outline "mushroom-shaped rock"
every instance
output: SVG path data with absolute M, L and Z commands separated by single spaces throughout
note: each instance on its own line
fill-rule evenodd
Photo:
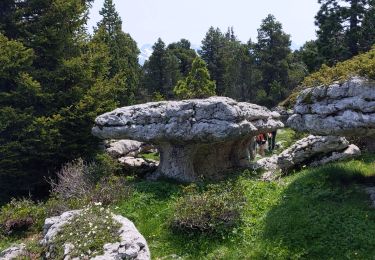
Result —
M 375 136 L 375 81 L 368 80 L 358 77 L 354 77 L 341 84 L 337 83 L 327 86 L 321 86 L 304 90 L 299 95 L 294 109 L 294 113 L 288 120 L 287 124 L 298 131 L 307 131 L 313 134 L 320 135 L 359 136 Z
M 257 105 L 243 102 L 237 102 L 232 99 L 224 97 L 212 97 L 207 99 L 196 99 L 190 100 L 154 102 L 120 108 L 97 117 L 92 132 L 95 136 L 105 139 L 131 139 L 156 145 L 160 153 L 161 159 L 156 176 L 161 176 L 187 182 L 195 181 L 201 177 L 213 179 L 217 179 L 223 173 L 238 167 L 248 166 L 249 153 L 248 148 L 254 136 L 260 133 L 270 132 L 282 127 L 282 123 L 278 120 L 279 114 Z

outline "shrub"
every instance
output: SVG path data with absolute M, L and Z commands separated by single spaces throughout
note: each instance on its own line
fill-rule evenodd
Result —
M 113 220 L 111 212 L 107 209 L 103 208 L 99 202 L 94 204 L 91 204 L 83 209 L 80 214 L 75 217 L 67 224 L 63 228 L 56 236 L 54 241 L 54 245 L 53 259 L 64 259 L 64 244 L 71 243 L 73 247 L 70 253 L 70 258 L 78 257 L 81 259 L 90 259 L 95 256 L 103 254 L 103 247 L 105 243 L 112 243 L 119 242 L 120 238 L 118 232 L 121 224 Z
M 327 85 L 331 84 L 336 81 L 342 82 L 354 76 L 360 76 L 371 79 L 375 80 L 375 45 L 370 51 L 356 56 L 348 60 L 338 63 L 334 66 L 330 67 L 323 65 L 320 70 L 306 77 L 300 86 L 293 90 L 292 94 L 285 100 L 279 104 L 287 108 L 292 108 L 296 102 L 296 100 L 301 90 L 305 88 L 311 87 L 315 87 L 321 85 Z
M 318 71 L 305 78 L 302 84 L 309 87 L 321 85 L 326 85 L 330 84 L 335 81 L 344 81 L 348 79 L 353 76 L 361 76 L 372 79 L 375 79 L 375 45 L 370 51 L 356 56 L 348 60 L 337 63 L 334 67 L 329 67 L 325 65 Z
M 86 163 L 81 159 L 65 164 L 57 174 L 58 178 L 57 182 L 51 181 L 52 191 L 52 197 L 47 203 L 47 209 L 49 214 L 54 215 L 58 215 L 67 210 L 80 208 L 91 202 L 100 202 L 105 205 L 108 205 L 112 203 L 128 197 L 132 194 L 132 187 L 128 185 L 124 177 L 114 175 L 118 169 L 116 164 L 113 164 L 106 156 L 102 156 L 94 162 L 90 163 Z
M 61 170 L 57 174 L 58 183 L 51 181 L 52 193 L 56 195 L 59 199 L 67 200 L 76 197 L 84 197 L 93 189 L 93 185 L 90 179 L 90 171 L 95 167 L 86 163 L 81 159 L 77 159 L 62 166 Z
M 1 208 L 0 215 L 1 232 L 6 235 L 11 235 L 23 233 L 28 231 L 32 232 L 36 232 L 41 230 L 43 225 L 46 214 L 45 208 L 42 204 L 34 202 L 28 199 L 17 200 L 13 199 L 11 202 L 5 205 Z
M 185 188 L 185 195 L 176 200 L 175 210 L 171 224 L 174 229 L 189 232 L 195 231 L 209 233 L 222 233 L 240 223 L 241 219 L 241 213 L 246 201 L 243 191 L 243 187 L 238 184 L 235 185 L 228 183 L 224 185 L 210 185 L 203 191 L 199 192 L 197 186 L 191 185 Z
M 132 195 L 133 189 L 126 181 L 125 178 L 117 176 L 111 175 L 112 176 L 105 177 L 98 182 L 95 186 L 91 192 L 90 197 L 90 201 L 95 202 L 100 202 L 104 205 L 108 205 L 122 200 L 128 198 Z

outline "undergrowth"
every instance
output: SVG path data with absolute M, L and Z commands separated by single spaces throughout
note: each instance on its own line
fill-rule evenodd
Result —
M 129 181 L 133 191 L 130 196 L 110 205 L 115 212 L 128 218 L 134 222 L 138 230 L 145 236 L 154 259 L 172 259 L 180 257 L 186 259 L 374 259 L 375 251 L 375 211 L 368 196 L 365 192 L 365 186 L 375 186 L 375 154 L 365 154 L 358 159 L 330 164 L 321 167 L 307 168 L 273 182 L 260 181 L 259 176 L 248 171 L 230 179 L 239 184 L 238 188 L 247 201 L 241 209 L 241 221 L 236 225 L 219 233 L 205 232 L 189 232 L 172 229 L 169 221 L 174 217 L 180 201 L 184 201 L 186 197 L 185 185 L 162 181 L 152 182 L 135 178 Z M 209 184 L 201 183 L 196 193 L 192 193 L 193 197 L 209 189 Z M 227 190 L 227 181 L 216 183 L 218 192 Z M 12 241 L 7 238 L 0 240 L 0 250 L 9 245 Z
M 287 108 L 292 108 L 296 102 L 298 94 L 305 88 L 314 87 L 322 85 L 329 85 L 335 82 L 343 82 L 351 77 L 356 76 L 361 76 L 370 79 L 375 80 L 375 45 L 370 51 L 356 56 L 348 60 L 338 63 L 334 66 L 330 67 L 323 65 L 320 70 L 306 77 L 299 87 L 292 91 L 291 95 L 287 99 L 279 104 Z

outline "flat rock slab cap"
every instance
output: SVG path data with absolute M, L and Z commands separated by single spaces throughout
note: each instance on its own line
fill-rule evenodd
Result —
M 242 102 L 237 102 L 232 99 L 224 97 L 213 97 L 206 99 L 197 99 L 178 101 L 170 101 L 154 102 L 115 109 L 115 110 L 97 117 L 92 132 L 95 136 L 105 139 L 131 139 L 146 142 L 157 143 L 170 142 L 177 143 L 194 142 L 207 143 L 225 141 L 239 138 L 264 132 L 269 132 L 283 127 L 283 124 L 278 120 L 280 116 L 277 112 L 272 112 L 266 108 L 258 105 Z
M 298 131 L 306 131 L 313 134 L 320 135 L 358 136 L 375 136 L 375 81 L 357 77 L 353 77 L 345 82 L 305 89 L 299 95 L 294 109 L 294 113 L 288 120 L 287 125 Z

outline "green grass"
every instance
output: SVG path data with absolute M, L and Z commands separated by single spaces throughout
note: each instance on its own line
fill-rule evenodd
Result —
M 207 235 L 200 233 L 190 234 L 172 230 L 169 223 L 173 216 L 176 201 L 184 195 L 184 185 L 163 181 L 154 182 L 134 179 L 130 181 L 135 188 L 132 196 L 112 206 L 114 211 L 132 220 L 148 242 L 153 259 L 174 259 L 178 256 L 185 259 L 375 259 L 375 209 L 371 207 L 369 196 L 364 192 L 364 186 L 375 186 L 375 154 L 365 154 L 359 159 L 303 170 L 274 182 L 264 182 L 249 171 L 233 176 L 232 181 L 240 183 L 246 197 L 242 223 L 226 233 Z M 0 251 L 19 238 L 4 239 L 0 237 Z M 292 132 L 279 132 L 279 139 L 294 139 Z M 220 184 L 225 186 L 226 180 Z
M 276 143 L 278 143 L 282 145 L 271 152 L 267 152 L 266 150 L 266 155 L 269 156 L 273 154 L 278 154 L 288 148 L 298 140 L 302 139 L 307 135 L 299 132 L 295 132 L 293 129 L 289 128 L 282 128 L 284 129 L 279 129 L 277 132 L 276 139 Z
M 135 193 L 132 199 L 118 203 L 117 211 L 132 220 L 148 242 L 153 258 L 172 259 L 175 255 L 187 259 L 348 259 L 375 259 L 375 209 L 371 208 L 368 195 L 364 191 L 364 185 L 375 185 L 375 155 L 364 155 L 361 159 L 327 165 L 323 167 L 307 169 L 291 176 L 286 177 L 277 182 L 261 182 L 256 177 L 244 174 L 235 178 L 244 186 L 247 199 L 247 204 L 245 208 L 243 224 L 221 237 L 199 234 L 177 233 L 170 230 L 169 223 L 176 199 L 182 196 L 182 185 L 165 182 L 152 182 L 144 181 L 135 183 Z
M 149 159 L 158 161 L 160 160 L 160 156 L 159 153 L 143 153 L 145 154 L 140 154 L 141 157 L 145 159 Z

